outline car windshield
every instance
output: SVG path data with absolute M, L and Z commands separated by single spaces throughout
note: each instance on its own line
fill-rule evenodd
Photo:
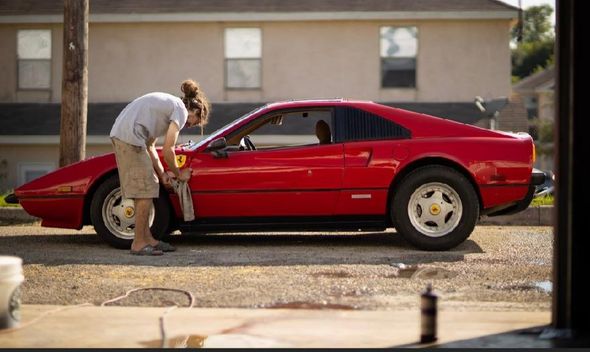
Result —
M 229 123 L 212 133 L 206 138 L 202 140 L 187 147 L 188 150 L 193 151 L 197 149 L 201 146 L 209 143 L 220 135 L 226 130 L 231 128 L 266 107 L 269 104 L 265 104 L 265 105 L 258 107 L 235 120 Z

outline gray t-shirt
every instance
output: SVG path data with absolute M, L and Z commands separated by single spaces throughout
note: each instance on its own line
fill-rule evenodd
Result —
M 155 92 L 147 94 L 136 99 L 127 105 L 122 111 L 116 119 L 110 133 L 110 137 L 114 137 L 126 143 L 145 148 L 147 142 L 152 138 L 157 138 L 165 135 L 169 127 L 170 122 L 176 123 L 181 130 L 187 121 L 188 116 L 188 112 L 181 99 L 168 93 Z

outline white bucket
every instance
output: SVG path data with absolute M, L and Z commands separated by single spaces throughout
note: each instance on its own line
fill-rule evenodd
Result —
M 22 258 L 11 256 L 0 256 L 0 329 L 16 327 L 20 321 L 20 286 L 24 279 L 22 271 Z

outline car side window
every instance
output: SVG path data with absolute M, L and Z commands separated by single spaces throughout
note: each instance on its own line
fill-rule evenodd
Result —
M 313 108 L 311 109 L 299 109 L 275 111 L 258 118 L 231 135 L 228 139 L 228 145 L 238 145 L 244 136 L 249 136 L 249 139 L 256 145 L 256 150 L 298 146 L 328 144 L 333 142 L 333 129 L 332 125 L 333 115 L 333 108 Z
M 389 139 L 406 139 L 411 137 L 411 132 L 406 128 L 394 122 L 372 113 L 352 107 L 344 106 L 335 108 L 334 128 L 334 140 L 339 143 L 353 141 Z

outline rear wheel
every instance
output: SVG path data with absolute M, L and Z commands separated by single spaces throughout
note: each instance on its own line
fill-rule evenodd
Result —
M 412 244 L 420 249 L 429 250 L 446 250 L 454 247 L 465 241 L 473 231 L 479 216 L 479 203 L 477 195 L 472 185 L 466 177 L 452 168 L 441 166 L 425 166 L 417 169 L 408 174 L 400 183 L 395 191 L 391 209 L 391 216 L 398 232 Z
M 124 249 L 129 249 L 134 238 L 135 218 L 134 200 L 123 198 L 121 193 L 118 175 L 113 175 L 102 183 L 97 189 L 92 199 L 90 209 L 90 215 L 92 223 L 98 235 L 109 244 L 114 247 Z M 151 231 L 155 239 L 163 239 L 168 235 L 172 217 L 171 214 L 171 209 L 166 199 L 167 196 L 161 189 L 159 198 L 155 199 L 148 218 Z

